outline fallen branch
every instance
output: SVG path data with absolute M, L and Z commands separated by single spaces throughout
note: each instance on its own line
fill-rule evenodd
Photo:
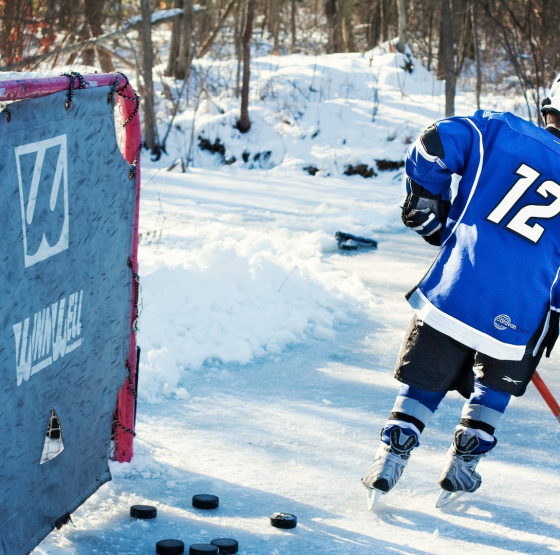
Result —
M 36 64 L 53 56 L 59 56 L 63 54 L 73 52 L 89 46 L 94 46 L 98 42 L 105 41 L 126 34 L 131 31 L 138 29 L 142 25 L 142 20 L 141 16 L 136 16 L 126 21 L 124 26 L 114 31 L 60 48 L 55 49 L 50 52 L 28 57 L 17 62 L 0 66 L 0 71 L 12 71 L 22 67 Z M 169 22 L 183 15 L 183 9 L 173 9 L 154 12 L 152 15 L 152 25 L 157 25 Z

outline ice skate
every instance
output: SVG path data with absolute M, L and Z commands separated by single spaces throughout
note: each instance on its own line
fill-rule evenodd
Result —
M 387 493 L 392 489 L 399 479 L 409 459 L 411 450 L 419 443 L 415 433 L 406 434 L 401 427 L 395 426 L 390 433 L 390 446 L 382 442 L 378 449 L 371 467 L 361 481 L 368 491 L 368 509 L 372 509 L 382 495 Z
M 482 454 L 472 454 L 479 445 L 479 438 L 475 435 L 469 436 L 464 429 L 460 429 L 455 432 L 454 440 L 449 450 L 447 464 L 440 477 L 439 483 L 443 491 L 441 492 L 435 506 L 439 508 L 455 501 L 466 492 L 472 493 L 480 487 L 481 483 L 481 476 L 477 473 L 475 469 L 481 458 Z

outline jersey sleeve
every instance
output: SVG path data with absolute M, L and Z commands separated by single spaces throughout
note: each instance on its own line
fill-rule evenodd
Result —
M 474 144 L 478 145 L 479 137 L 477 130 L 471 121 L 479 118 L 478 113 L 471 118 L 455 117 L 442 120 L 431 126 L 418 138 L 408 151 L 405 168 L 408 177 L 434 194 L 442 194 L 444 198 L 450 198 L 451 174 L 462 175 L 466 167 Z

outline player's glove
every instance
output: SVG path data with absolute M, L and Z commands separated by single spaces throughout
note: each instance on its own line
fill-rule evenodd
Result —
M 442 230 L 451 207 L 451 203 L 446 200 L 442 200 L 442 195 L 435 195 L 420 185 L 408 178 L 408 187 L 410 191 L 406 197 L 401 216 L 403 223 L 420 235 L 430 244 L 436 246 L 440 246 Z

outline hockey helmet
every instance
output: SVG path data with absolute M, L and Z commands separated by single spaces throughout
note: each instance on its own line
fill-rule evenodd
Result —
M 541 106 L 541 112 L 543 115 L 548 112 L 555 112 L 560 114 L 560 73 L 555 79 L 552 84 L 549 93 L 548 97 L 543 100 Z

